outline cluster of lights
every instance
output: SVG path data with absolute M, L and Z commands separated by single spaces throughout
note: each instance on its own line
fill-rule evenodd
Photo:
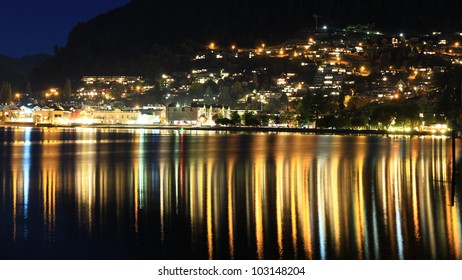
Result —
M 45 95 L 46 98 L 50 98 L 54 96 L 58 96 L 59 94 L 58 90 L 56 88 L 52 88 L 48 90 L 45 94 Z

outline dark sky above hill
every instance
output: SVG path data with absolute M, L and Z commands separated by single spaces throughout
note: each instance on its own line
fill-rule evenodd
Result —
M 68 33 L 77 23 L 86 21 L 102 13 L 121 6 L 131 1 L 129 0 L 18 0 L 10 1 L 6 0 L 0 2 L 0 55 L 4 55 L 14 57 L 19 57 L 39 53 L 43 53 L 52 54 L 54 45 L 63 46 L 66 42 Z

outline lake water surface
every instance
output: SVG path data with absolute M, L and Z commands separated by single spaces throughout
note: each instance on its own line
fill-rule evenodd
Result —
M 278 133 L 244 133 L 143 129 L 129 130 L 81 128 L 4 128 L 0 129 L 0 259 L 462 259 L 461 188 L 459 173 L 456 173 L 454 199 L 452 192 L 452 160 L 451 139 L 443 137 L 342 136 Z M 457 139 L 457 150 L 461 148 Z

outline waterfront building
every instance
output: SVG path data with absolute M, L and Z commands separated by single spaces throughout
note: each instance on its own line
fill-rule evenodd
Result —
M 4 123 L 33 123 L 33 115 L 32 110 L 24 106 L 20 107 L 18 107 L 14 105 L 8 105 L 4 106 L 0 106 L 0 121 Z
M 119 109 L 113 110 L 96 110 L 92 111 L 93 121 L 96 124 L 136 124 L 138 119 L 141 114 L 140 111 L 123 111 Z
M 202 124 L 214 125 L 214 120 L 219 117 L 226 118 L 230 118 L 231 114 L 230 108 L 226 106 L 216 105 L 209 105 L 193 103 L 189 106 L 182 106 L 170 104 L 167 108 L 167 119 L 170 124 L 189 124 L 193 125 Z

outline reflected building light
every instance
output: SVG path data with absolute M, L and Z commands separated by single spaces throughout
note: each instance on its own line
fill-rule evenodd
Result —
M 135 164 L 133 168 L 133 177 L 134 179 L 132 187 L 133 198 L 133 202 L 134 224 L 135 234 L 138 234 L 139 226 L 139 211 L 140 207 L 139 198 L 139 189 L 141 184 L 140 181 L 140 173 L 142 172 L 137 164 Z
M 388 205 L 387 201 L 388 195 L 387 187 L 390 183 L 387 179 L 388 170 L 387 169 L 387 160 L 384 156 L 379 163 L 379 169 L 381 169 L 380 173 L 379 173 L 381 177 L 381 194 L 380 194 L 382 198 L 382 210 L 384 222 L 385 230 L 388 230 L 389 226 L 388 221 L 389 221 L 388 214 Z
M 46 243 L 50 244 L 54 243 L 55 239 L 54 237 L 56 222 L 56 190 L 57 174 L 56 170 L 52 169 L 42 169 L 42 180 L 41 185 L 42 189 L 43 213 L 43 221 L 44 231 L 43 235 Z
M 174 238 L 166 234 L 179 227 L 175 223 L 179 217 L 186 217 L 185 229 L 190 229 L 191 251 L 212 259 L 227 256 L 231 259 L 241 257 L 242 241 L 247 239 L 251 245 L 248 253 L 259 259 L 271 257 L 305 259 L 355 258 L 359 259 L 408 258 L 414 244 L 419 244 L 430 258 L 461 258 L 461 222 L 458 191 L 456 195 L 456 207 L 444 207 L 450 191 L 449 184 L 451 176 L 449 165 L 451 159 L 450 142 L 443 138 L 377 140 L 384 146 L 384 153 L 373 151 L 374 147 L 360 139 L 350 145 L 349 139 L 330 137 L 324 142 L 336 146 L 328 153 L 325 147 L 317 148 L 308 135 L 298 136 L 279 134 L 274 138 L 257 135 L 248 150 L 251 154 L 243 161 L 240 154 L 226 151 L 227 155 L 222 155 L 223 150 L 215 147 L 202 154 L 203 149 L 188 150 L 187 134 L 172 137 L 173 142 L 159 141 L 160 162 L 151 165 L 144 155 L 150 152 L 144 147 L 148 137 L 141 131 L 135 139 L 127 175 L 116 174 L 112 179 L 107 165 L 96 166 L 99 147 L 95 149 L 94 132 L 80 134 L 75 142 L 78 152 L 75 156 L 76 166 L 75 173 L 68 179 L 72 186 L 69 191 L 76 199 L 76 207 L 79 226 L 90 233 L 98 229 L 96 222 L 104 221 L 105 209 L 114 191 L 117 219 L 123 219 L 134 214 L 135 232 L 142 233 L 142 209 L 149 210 L 152 196 L 155 201 L 159 195 L 160 222 L 156 226 L 160 233 L 162 247 L 169 247 Z M 38 205 L 32 207 L 31 195 L 35 193 L 30 187 L 33 149 L 30 132 L 18 135 L 25 140 L 14 144 L 21 158 L 13 167 L 11 179 L 2 179 L 13 189 L 3 191 L 9 198 L 13 214 L 9 229 L 16 240 L 27 237 L 28 217 L 37 206 L 43 214 L 43 237 L 46 243 L 55 242 L 57 197 L 63 190 L 59 189 L 64 181 L 60 172 L 61 158 L 55 154 L 60 142 L 45 144 L 42 154 L 38 195 L 42 198 Z M 234 147 L 242 145 L 238 135 L 232 135 L 226 144 Z M 224 142 L 207 139 L 202 145 L 222 145 Z M 56 129 L 47 140 L 56 141 Z M 165 155 L 173 160 L 163 160 Z M 126 165 L 119 163 L 116 169 Z M 355 158 L 348 158 L 354 152 Z
M 451 209 L 451 215 L 449 220 L 448 223 L 452 223 L 451 225 L 452 231 L 450 232 L 451 236 L 452 243 L 450 247 L 455 249 L 454 250 L 454 258 L 460 260 L 462 257 L 461 251 L 462 245 L 461 241 L 462 239 L 462 229 L 460 205 L 455 204 Z
M 364 158 L 358 154 L 357 157 L 358 159 L 355 165 L 356 171 L 355 169 L 354 173 L 358 174 L 358 178 L 355 183 L 356 195 L 355 204 L 358 210 L 356 213 L 357 217 L 355 219 L 357 222 L 357 240 L 358 254 L 357 259 L 370 258 L 368 245 L 369 245 L 368 237 L 366 213 L 365 196 L 363 182 L 363 162 Z
M 204 165 L 201 159 L 197 159 L 191 162 L 190 172 L 190 176 L 191 180 L 189 191 L 189 203 L 190 207 L 189 208 L 191 228 L 191 238 L 193 241 L 193 249 L 196 245 L 194 242 L 200 239 L 203 235 L 203 223 L 206 222 L 206 212 L 204 212 L 206 200 L 206 188 L 203 187 L 206 183 L 204 175 L 205 173 Z M 200 243 L 198 246 L 202 246 Z
M 207 236 L 208 254 L 208 258 L 209 260 L 213 259 L 214 244 L 213 225 L 212 198 L 213 200 L 212 191 L 212 171 L 213 165 L 208 162 L 207 167 L 206 191 L 206 208 L 207 230 Z
M 212 196 L 213 225 L 214 233 L 214 242 L 218 244 L 222 244 L 222 229 L 226 223 L 222 219 L 226 217 L 226 202 L 227 190 L 223 187 L 227 180 L 226 177 L 226 171 L 224 165 L 220 163 L 215 159 L 222 155 L 217 153 L 216 156 L 212 156 L 208 162 L 212 165 Z M 223 237 L 230 238 L 226 233 Z
M 402 188 L 400 177 L 402 173 L 400 169 L 399 162 L 398 160 L 394 160 L 393 170 L 393 177 L 394 181 L 392 185 L 393 187 L 394 210 L 395 214 L 396 240 L 398 252 L 398 258 L 402 260 L 404 257 L 404 241 L 402 223 L 402 198 L 400 192 L 401 186 Z
M 175 147 L 174 151 L 175 157 L 173 169 L 175 182 L 173 186 L 175 187 L 175 194 L 174 192 L 175 198 L 175 212 L 178 213 L 179 208 L 179 194 L 180 194 L 179 190 L 179 186 L 182 178 L 180 178 L 180 170 L 179 166 L 180 164 L 180 145 L 181 145 L 180 141 L 182 134 L 179 134 L 176 130 L 175 137 Z
M 28 228 L 27 230 L 28 222 L 28 217 L 29 199 L 30 177 L 31 155 L 31 133 L 32 127 L 27 127 L 29 128 L 25 128 L 24 135 L 24 142 L 23 165 L 23 173 L 24 179 L 23 177 L 24 199 L 23 197 L 24 203 L 24 216 L 25 222 L 24 237 L 27 241 L 28 235 Z
M 375 189 L 373 189 L 372 192 L 372 215 L 373 217 L 372 222 L 373 234 L 374 254 L 375 252 L 374 258 L 376 259 L 380 259 L 380 245 L 379 247 L 380 242 L 379 227 L 378 223 L 379 221 L 378 208 L 376 202 L 376 196 Z
M 413 218 L 414 232 L 414 236 L 416 240 L 421 240 L 420 231 L 420 224 L 419 219 L 420 215 L 419 208 L 419 200 L 417 187 L 419 183 L 416 178 L 425 178 L 421 172 L 421 171 L 426 170 L 422 167 L 424 166 L 424 161 L 422 157 L 419 161 L 418 158 L 419 151 L 417 148 L 420 143 L 418 142 L 412 146 L 416 148 L 412 150 L 411 159 L 413 163 L 413 166 L 417 167 L 413 171 L 411 175 L 412 179 L 412 210 Z
M 229 246 L 230 254 L 230 259 L 234 259 L 235 250 L 234 239 L 234 224 L 236 221 L 234 215 L 234 186 L 233 177 L 235 162 L 234 158 L 229 157 L 227 164 L 228 169 L 227 178 L 227 201 L 228 223 Z
M 312 212 L 313 202 L 312 203 L 313 196 L 310 191 L 310 186 L 307 180 L 308 176 L 307 175 L 310 169 L 310 159 L 306 159 L 302 165 L 302 169 L 303 171 L 300 178 L 304 178 L 300 187 L 300 192 L 298 195 L 298 205 L 300 218 L 299 220 L 301 224 L 302 229 L 300 234 L 303 240 L 303 245 L 305 255 L 307 259 L 314 259 L 313 250 L 313 239 L 312 232 L 314 231 L 311 218 L 313 214 Z
M 294 258 L 298 259 L 298 243 L 299 235 L 303 235 L 303 232 L 308 229 L 301 228 L 300 233 L 298 229 L 299 223 L 305 218 L 303 213 L 300 208 L 301 202 L 305 194 L 303 191 L 304 190 L 303 183 L 303 174 L 300 172 L 304 170 L 301 160 L 293 160 L 289 167 L 293 175 L 291 178 L 291 183 L 290 187 L 291 193 L 291 212 L 292 234 L 292 244 L 294 252 Z
M 433 206 L 431 200 L 431 195 L 433 191 L 431 186 L 432 184 L 430 176 L 426 176 L 427 179 L 420 192 L 421 196 L 420 204 L 422 208 L 421 214 L 422 226 L 421 230 L 423 238 L 425 238 L 429 250 L 432 256 L 436 256 L 436 243 L 434 231 L 434 223 Z M 431 150 L 431 158 L 433 158 L 435 150 Z M 428 165 L 423 171 L 428 170 Z M 433 166 L 434 162 L 430 162 L 431 166 Z
M 292 244 L 294 252 L 294 256 L 297 260 L 298 251 L 297 249 L 298 233 L 297 227 L 298 221 L 298 217 L 296 209 L 297 208 L 295 196 L 296 196 L 294 189 L 293 189 L 291 185 L 292 192 L 291 190 L 291 218 L 292 238 Z
M 322 168 L 318 168 L 316 175 L 316 182 L 318 182 L 317 186 L 317 201 L 318 209 L 317 207 L 318 221 L 319 246 L 320 254 L 320 259 L 323 260 L 327 259 L 326 244 L 327 243 L 325 213 L 325 197 L 323 189 L 320 187 L 325 186 L 323 182 L 326 177 L 322 172 L 323 172 Z M 323 161 L 320 160 L 319 166 L 323 166 Z
M 340 204 L 340 198 L 339 193 L 340 191 L 339 186 L 339 182 L 338 173 L 340 172 L 339 165 L 339 154 L 334 152 L 333 156 L 327 163 L 332 167 L 330 168 L 326 167 L 326 171 L 330 169 L 330 173 L 327 177 L 330 182 L 325 186 L 330 188 L 331 193 L 330 196 L 330 202 L 328 206 L 331 210 L 330 216 L 331 222 L 330 224 L 333 225 L 333 230 L 332 235 L 336 250 L 335 249 L 336 257 L 340 257 L 341 245 L 340 214 L 345 209 L 341 209 Z
M 256 237 L 257 255 L 258 260 L 264 259 L 264 229 L 264 212 L 263 208 L 265 204 L 264 201 L 265 193 L 264 191 L 265 187 L 265 183 L 264 172 L 261 172 L 265 165 L 261 160 L 257 160 L 253 168 L 253 179 L 255 180 L 253 198 L 254 196 L 255 233 Z
M 13 183 L 13 240 L 16 241 L 17 235 L 17 210 L 18 200 L 17 202 L 18 196 L 18 181 L 17 174 L 15 171 L 12 175 Z
M 135 233 L 138 233 L 139 229 L 139 210 L 142 210 L 144 207 L 144 197 L 146 178 L 145 179 L 146 173 L 146 169 L 144 159 L 144 135 L 143 130 L 138 130 L 139 133 L 134 136 L 139 138 L 134 141 L 138 144 L 138 161 L 134 163 L 133 171 L 133 175 L 134 181 L 133 185 L 134 205 L 134 219 L 135 217 L 134 223 Z
M 179 151 L 179 157 L 180 155 L 179 164 L 179 179 L 180 195 L 181 201 L 184 201 L 184 196 L 185 192 L 184 187 L 185 189 L 185 168 L 184 170 L 185 163 L 185 159 L 184 140 L 184 134 L 183 132 L 180 136 Z
M 254 152 L 253 156 L 254 162 L 250 167 L 251 176 L 248 177 L 250 182 L 252 193 L 250 194 L 253 199 L 252 203 L 253 205 L 253 218 L 254 224 L 256 243 L 256 251 L 258 259 L 264 259 L 265 255 L 264 247 L 265 241 L 265 222 L 266 195 L 266 180 L 265 176 L 266 164 L 265 165 L 266 160 L 262 154 L 258 152 L 261 149 L 267 149 L 266 137 L 258 136 L 252 144 L 252 149 Z
M 276 218 L 277 236 L 278 250 L 279 254 L 279 258 L 282 259 L 284 255 L 284 248 L 283 243 L 284 237 L 283 233 L 284 211 L 283 212 L 284 206 L 284 181 L 283 179 L 289 177 L 284 175 L 284 158 L 278 155 L 275 160 L 276 160 Z
M 96 170 L 95 166 L 96 162 L 96 153 L 94 152 L 95 142 L 88 142 L 94 135 L 90 132 L 84 132 L 82 135 L 82 142 L 79 142 L 81 152 L 76 155 L 76 162 L 85 163 L 77 165 L 77 168 L 75 174 L 75 185 L 80 187 L 76 188 L 77 194 L 77 208 L 80 226 L 90 233 L 92 232 L 94 223 L 93 218 L 93 212 L 95 211 L 96 189 L 95 182 L 96 184 Z M 117 206 L 121 205 L 120 200 L 121 193 L 119 189 L 117 189 Z M 118 182 L 116 182 L 116 188 L 118 188 Z M 115 179 L 118 180 L 119 176 Z
M 165 184 L 165 180 L 164 176 L 165 172 L 164 163 L 160 161 L 159 168 L 159 180 L 160 184 L 159 188 L 160 202 L 160 227 L 161 245 L 165 245 L 165 199 L 164 190 L 168 185 Z

